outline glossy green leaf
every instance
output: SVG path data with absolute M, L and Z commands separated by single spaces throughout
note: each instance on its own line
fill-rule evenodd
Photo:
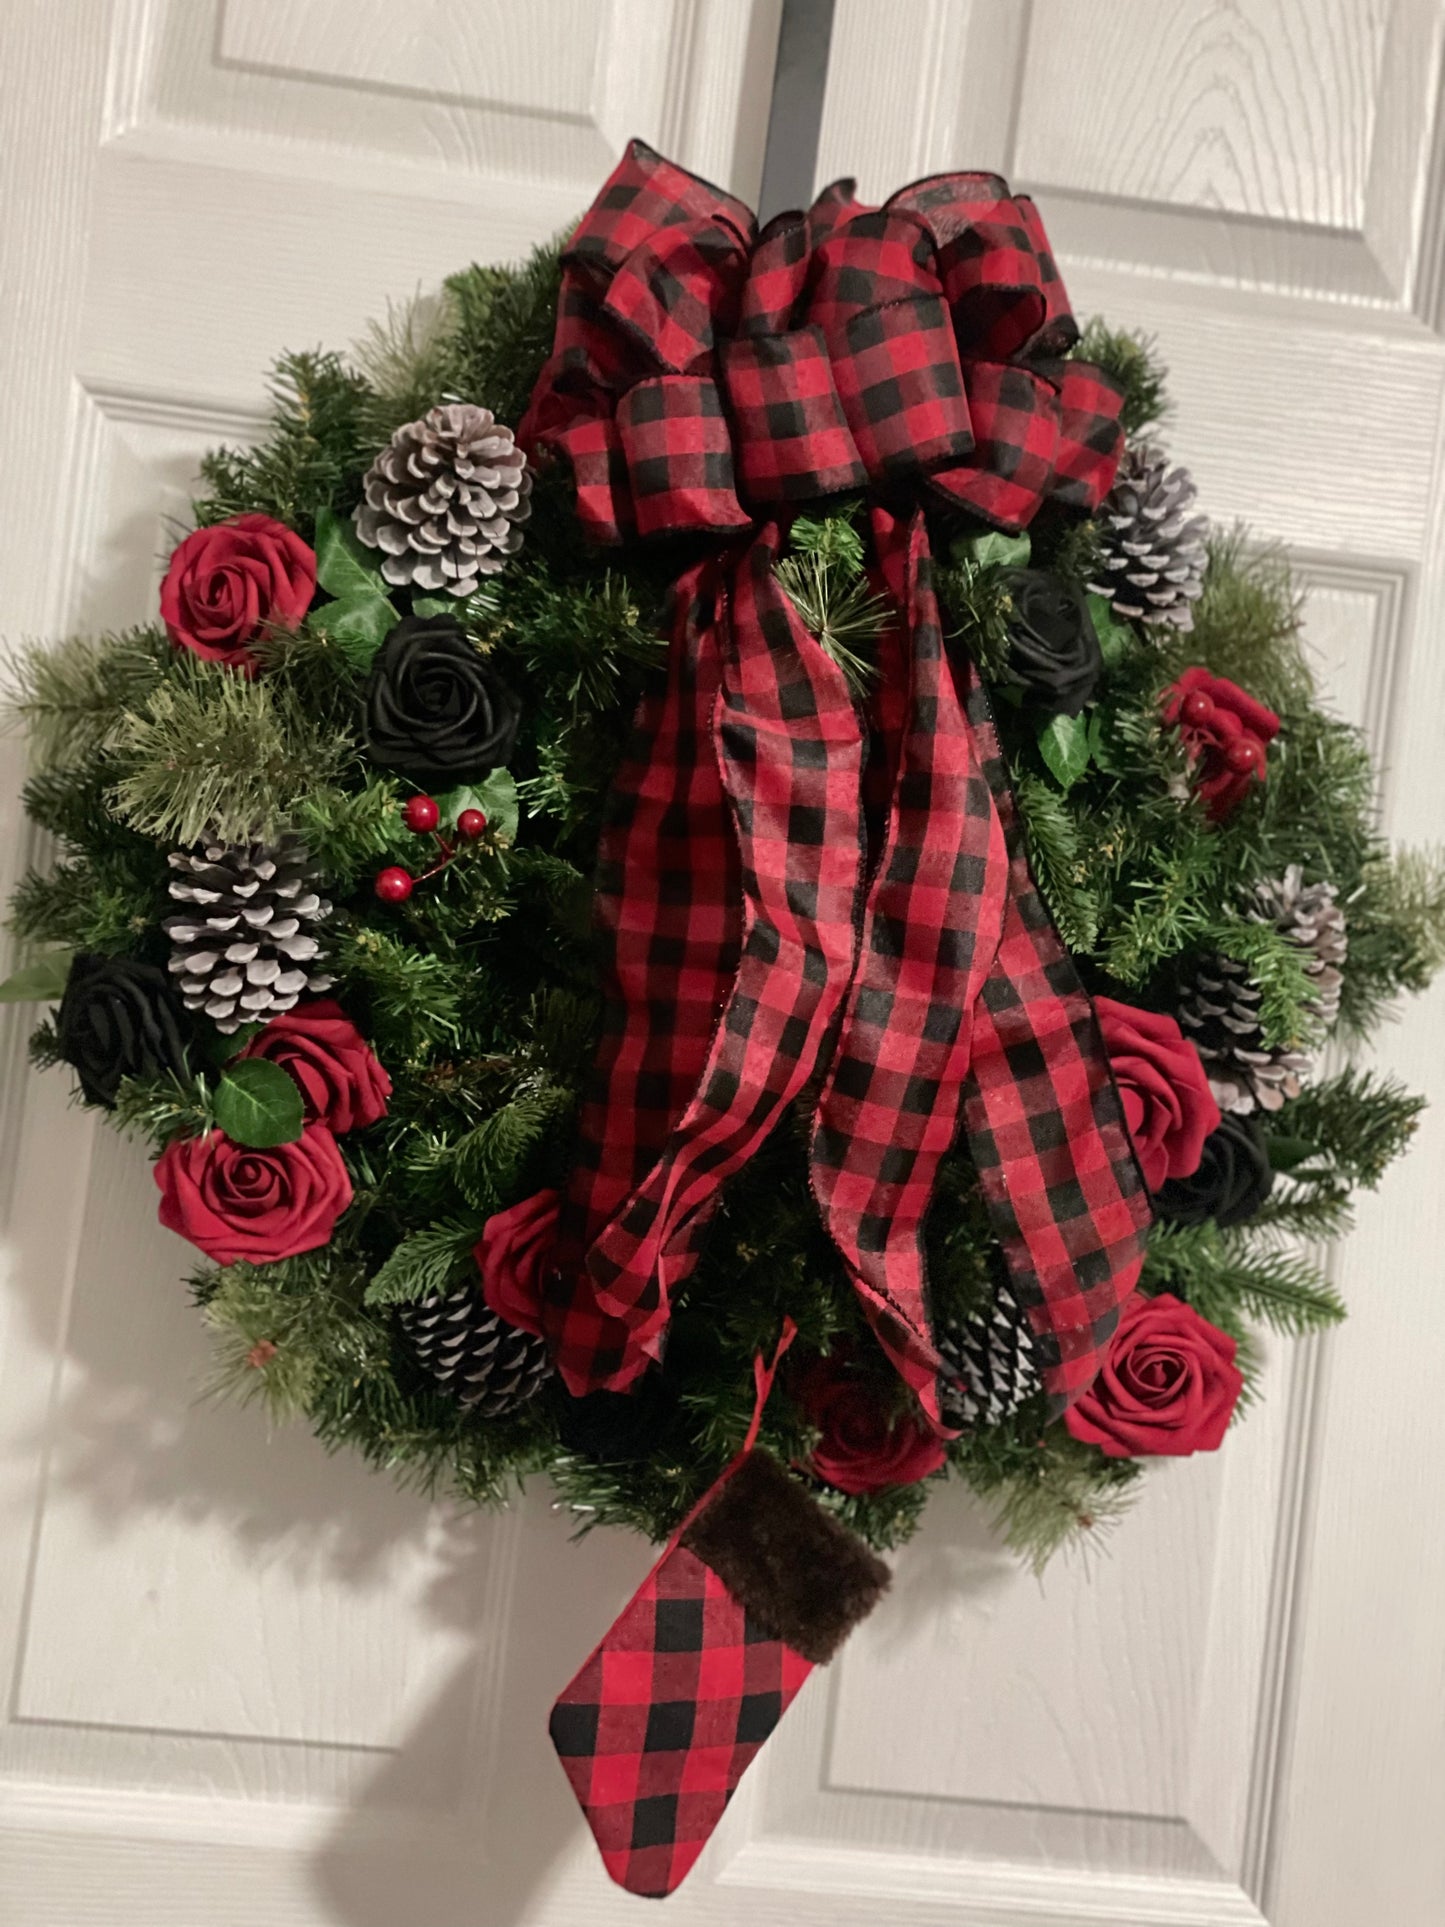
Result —
M 953 542 L 952 551 L 954 561 L 970 561 L 980 568 L 1019 568 L 1027 566 L 1031 551 L 1030 539 L 1027 534 L 1007 535 L 997 531 L 989 532 Z
M 45 954 L 0 984 L 0 1003 L 52 1002 L 58 1000 L 64 993 L 72 961 L 72 952 L 54 951 Z
M 337 517 L 332 511 L 323 507 L 317 514 L 316 535 L 317 580 L 321 588 L 332 597 L 347 599 L 360 595 L 386 597 L 386 587 L 375 552 L 361 542 L 350 520 Z
M 281 1066 L 264 1059 L 242 1059 L 229 1067 L 216 1087 L 214 1108 L 217 1125 L 234 1142 L 249 1148 L 272 1148 L 301 1138 L 305 1114 L 300 1088 Z
M 519 824 L 519 805 L 515 781 L 508 770 L 501 768 L 492 771 L 481 783 L 459 786 L 436 796 L 439 810 L 439 829 L 444 835 L 454 829 L 459 815 L 468 808 L 479 808 L 487 818 L 489 829 L 501 840 L 509 843 L 515 840 Z
M 1056 715 L 1039 731 L 1038 744 L 1043 760 L 1057 783 L 1066 791 L 1081 777 L 1090 762 L 1089 723 L 1085 716 Z
M 358 667 L 367 668 L 387 636 L 400 618 L 393 604 L 382 595 L 369 594 L 348 596 L 326 604 L 314 612 L 312 620 L 331 638 Z
M 1115 616 L 1112 604 L 1107 597 L 1091 591 L 1087 595 L 1086 600 L 1105 667 L 1114 668 L 1136 644 L 1136 637 L 1129 624 Z

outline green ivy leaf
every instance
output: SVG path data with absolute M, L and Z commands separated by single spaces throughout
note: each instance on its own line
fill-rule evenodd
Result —
M 515 840 L 519 824 L 519 804 L 515 780 L 506 768 L 494 769 L 480 784 L 459 786 L 436 796 L 439 810 L 439 829 L 445 833 L 454 828 L 459 815 L 468 808 L 479 808 L 487 818 L 489 829 L 501 840 L 509 843 Z
M 956 541 L 951 546 L 952 559 L 956 562 L 970 561 L 980 568 L 1021 568 L 1027 566 L 1031 551 L 1030 537 L 1026 534 L 1008 536 L 996 530 Z
M 453 597 L 421 596 L 413 599 L 411 606 L 413 616 L 427 619 L 440 616 L 457 616 L 463 606 Z
M 1130 625 L 1115 616 L 1112 604 L 1107 597 L 1091 591 L 1087 594 L 1086 599 L 1104 665 L 1108 669 L 1114 668 L 1136 644 L 1136 638 Z
M 326 604 L 313 613 L 312 621 L 340 647 L 349 660 L 361 668 L 369 668 L 376 653 L 400 617 L 394 605 L 384 596 L 369 593 L 344 597 Z
M 53 1002 L 64 994 L 74 953 L 59 950 L 43 954 L 34 962 L 14 973 L 0 985 L 0 1003 Z
M 280 1065 L 260 1058 L 236 1061 L 225 1073 L 216 1088 L 214 1107 L 217 1125 L 234 1142 L 249 1148 L 272 1148 L 298 1140 L 303 1133 L 304 1111 L 300 1088 Z
M 386 587 L 373 551 L 361 543 L 350 520 L 337 517 L 331 510 L 323 507 L 318 511 L 316 525 L 317 581 L 329 596 L 348 600 L 357 596 L 386 597 Z
M 1061 788 L 1066 792 L 1082 776 L 1091 759 L 1088 719 L 1083 714 L 1076 716 L 1054 715 L 1038 734 L 1038 746 L 1045 765 Z
M 1118 775 L 1122 773 L 1113 756 L 1112 746 L 1107 724 L 1103 710 L 1095 705 L 1089 713 L 1087 739 L 1090 757 L 1093 763 L 1107 774 Z

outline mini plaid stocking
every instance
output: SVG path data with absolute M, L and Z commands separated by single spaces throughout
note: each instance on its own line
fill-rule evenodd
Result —
M 757 1361 L 758 1405 L 745 1447 L 694 1510 L 553 1708 L 549 1733 L 612 1879 L 634 1894 L 659 1898 L 675 1890 L 697 1859 L 745 1772 L 816 1664 L 827 1660 L 886 1589 L 888 1569 L 765 1453 L 755 1450 L 756 1430 L 778 1360 L 793 1335 L 790 1320 L 771 1367 Z

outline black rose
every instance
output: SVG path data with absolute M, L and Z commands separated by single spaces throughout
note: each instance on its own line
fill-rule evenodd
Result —
M 125 1077 L 187 1072 L 182 1008 L 163 970 L 131 959 L 81 954 L 73 960 L 56 1020 L 60 1057 L 76 1070 L 84 1097 L 93 1104 L 113 1109 L 118 1085 Z
M 1047 714 L 1077 715 L 1092 694 L 1103 666 L 1101 652 L 1084 595 L 1076 588 L 1041 570 L 1016 569 L 1003 572 L 1002 581 L 1011 599 L 1008 666 L 1010 681 L 1023 691 L 1026 703 Z
M 373 664 L 366 696 L 367 748 L 373 761 L 418 783 L 441 788 L 479 777 L 508 761 L 520 720 L 517 700 L 454 620 L 444 616 L 404 619 L 390 631 Z
M 1217 1128 L 1205 1139 L 1199 1167 L 1185 1179 L 1169 1179 L 1154 1195 L 1153 1201 L 1157 1214 L 1180 1224 L 1197 1224 L 1211 1219 L 1223 1227 L 1240 1224 L 1256 1214 L 1267 1198 L 1274 1180 L 1263 1133 L 1251 1118 L 1226 1112 Z

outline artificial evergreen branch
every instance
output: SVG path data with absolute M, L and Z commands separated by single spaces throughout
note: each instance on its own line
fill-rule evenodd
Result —
M 360 478 L 375 451 L 367 415 L 368 391 L 364 380 L 335 353 L 309 351 L 282 355 L 271 383 L 272 416 L 268 434 L 254 449 L 215 449 L 201 461 L 204 492 L 193 504 L 198 525 L 207 525 L 246 512 L 264 513 L 312 541 L 318 510 L 351 505 L 359 492 Z
M 1025 831 L 1032 869 L 1066 947 L 1082 955 L 1093 951 L 1098 938 L 1099 914 L 1097 901 L 1088 881 L 1087 866 L 1082 853 L 1076 822 L 1056 787 L 1023 768 L 1014 777 L 1014 796 Z
M 790 551 L 777 563 L 776 576 L 792 600 L 805 627 L 841 671 L 856 702 L 865 699 L 878 671 L 871 652 L 886 622 L 887 604 L 871 590 L 864 574 L 864 545 L 847 508 L 822 519 L 799 517 L 790 531 Z
M 1158 359 L 1154 339 L 1139 332 L 1111 329 L 1100 317 L 1088 321 L 1075 351 L 1079 358 L 1099 366 L 1119 385 L 1123 396 L 1121 419 L 1126 434 L 1131 438 L 1166 419 L 1170 407 L 1166 389 L 1167 371 Z
M 1232 1236 L 1209 1224 L 1188 1227 L 1156 1224 L 1150 1237 L 1142 1283 L 1148 1291 L 1170 1291 L 1193 1305 L 1204 1317 L 1228 1330 L 1240 1315 L 1261 1320 L 1278 1332 L 1297 1335 L 1340 1321 L 1346 1310 L 1337 1292 L 1316 1266 L 1297 1254 L 1252 1241 L 1243 1233 Z
M 143 703 L 163 678 L 172 649 L 161 630 L 143 626 L 117 635 L 72 638 L 54 647 L 32 645 L 17 652 L 8 665 L 5 689 L 0 697 L 9 722 L 25 729 L 36 767 L 64 769 L 93 762 L 108 746 L 119 716 Z
M 312 716 L 286 682 L 259 677 L 254 679 L 188 657 L 176 663 L 169 678 L 152 691 L 143 706 L 118 716 L 111 745 L 119 773 L 110 793 L 116 814 L 142 834 L 185 847 L 209 836 L 223 842 L 274 841 L 313 789 L 333 782 L 355 753 L 350 738 Z

